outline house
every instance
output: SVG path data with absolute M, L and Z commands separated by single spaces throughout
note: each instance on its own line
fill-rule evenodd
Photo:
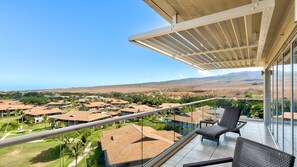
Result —
M 105 98 L 104 101 L 110 104 L 112 105 L 110 106 L 117 107 L 127 107 L 129 104 L 129 102 L 124 100 L 112 98 Z
M 72 103 L 68 102 L 65 102 L 62 100 L 58 101 L 49 102 L 47 105 L 49 108 L 62 108 L 60 109 L 67 107 Z
M 147 106 L 148 105 L 139 105 L 131 104 L 129 107 L 121 109 L 121 115 L 125 115 L 132 114 L 136 113 L 141 112 L 147 111 L 155 109 L 155 108 Z
M 24 113 L 26 117 L 30 117 L 33 118 L 35 123 L 41 122 L 44 121 L 44 115 L 45 115 L 49 118 L 56 115 L 61 115 L 63 112 L 64 111 L 58 108 L 49 108 L 42 106 L 38 106 L 36 107 L 35 107 L 31 109 L 25 110 Z
M 91 122 L 108 118 L 109 118 L 113 117 L 111 115 L 95 112 L 93 110 L 89 111 L 70 111 L 61 115 L 50 117 L 56 121 L 64 121 L 67 126 L 74 125 L 78 124 L 83 123 Z
M 91 110 L 95 109 L 102 110 L 111 105 L 104 102 L 91 102 L 87 104 L 84 104 L 84 106 Z
M 8 114 L 11 115 L 17 115 L 16 110 L 25 110 L 29 109 L 33 107 L 32 105 L 25 105 L 22 103 L 18 101 L 14 100 L 0 100 L 0 111 L 1 117 L 7 116 Z
M 191 131 L 192 131 L 193 128 L 198 128 L 199 126 L 200 121 L 206 118 L 212 117 L 211 116 L 211 115 L 207 113 L 204 113 L 204 111 L 197 109 L 196 111 L 192 112 L 182 113 L 179 115 L 165 117 L 165 121 L 167 126 L 172 128 L 176 128 L 175 130 L 180 133 L 184 135 Z
M 132 124 L 130 124 L 125 126 L 118 129 L 108 130 L 102 132 L 102 136 L 100 140 L 102 149 L 104 151 L 105 161 L 105 166 L 110 167 L 134 166 L 140 164 L 142 157 L 144 162 L 156 156 L 175 143 L 173 139 L 177 140 L 181 135 L 172 131 L 157 131 L 153 128 L 144 126 L 144 127 Z
M 117 107 L 127 107 L 129 104 L 129 102 L 124 100 L 117 99 L 113 99 L 110 103 L 112 106 Z
M 159 108 L 163 108 L 174 107 L 180 105 L 180 103 L 161 103 L 163 104 L 159 105 Z
M 112 107 L 107 108 L 109 112 L 110 111 L 117 112 L 121 110 L 121 108 L 115 107 L 112 106 Z
M 104 113 L 108 115 L 109 115 L 113 117 L 120 115 L 120 113 L 118 112 L 109 111 L 109 112 Z
M 86 98 L 81 98 L 83 99 L 78 99 L 78 101 L 77 102 L 81 104 L 82 104 L 86 103 L 90 101 L 90 99 Z

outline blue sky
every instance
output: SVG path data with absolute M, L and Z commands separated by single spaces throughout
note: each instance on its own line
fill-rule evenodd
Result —
M 142 1 L 138 0 L 119 1 L 101 0 L 31 0 L 27 1 L 19 0 L 0 0 L 0 90 L 14 90 L 60 88 L 139 83 L 146 82 L 160 81 L 192 77 L 201 77 L 213 75 L 218 75 L 240 70 L 208 71 L 200 71 L 187 65 L 128 42 L 128 37 L 135 34 L 168 25 L 168 23 Z

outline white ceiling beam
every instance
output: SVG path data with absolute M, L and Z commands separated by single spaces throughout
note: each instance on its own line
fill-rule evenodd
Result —
M 182 53 L 177 50 L 173 48 L 168 45 L 167 45 L 160 41 L 155 38 L 153 38 L 151 39 L 146 40 L 143 42 L 149 41 L 158 45 L 161 47 L 162 47 L 172 52 L 174 56 L 182 54 Z
M 225 38 L 226 38 L 226 40 L 228 43 L 230 48 L 235 47 L 237 46 L 233 46 L 233 44 L 230 32 L 229 32 L 226 21 L 218 23 L 220 28 L 223 33 Z M 236 59 L 237 55 L 233 49 L 231 52 Z
M 180 31 L 197 27 L 198 26 L 204 26 L 206 25 L 215 23 L 229 19 L 232 19 L 261 12 L 266 8 L 271 6 L 272 1 L 273 1 L 273 7 L 274 5 L 274 0 L 264 0 L 259 2 L 249 4 L 235 8 L 216 13 L 201 17 L 187 21 L 168 26 L 154 30 L 139 34 L 128 37 L 130 41 L 143 40 L 148 38 L 152 38 L 158 36 Z
M 246 35 L 246 44 L 249 46 L 252 41 L 253 43 L 252 27 L 252 16 L 250 15 L 246 16 L 244 16 L 245 31 Z M 250 54 L 250 50 L 248 47 L 247 52 L 249 60 L 251 58 Z M 250 61 L 247 62 L 250 63 Z
M 185 31 L 181 31 L 180 34 L 187 38 L 190 42 L 198 48 L 199 48 L 200 51 L 204 51 L 205 49 L 197 39 L 190 33 L 186 30 Z
M 204 63 L 201 64 L 205 65 L 212 64 L 225 63 L 233 62 L 240 61 L 242 61 L 240 62 L 248 60 L 250 59 L 242 59 L 238 60 L 231 60 L 218 62 Z M 255 60 L 256 59 L 251 59 L 251 60 Z
M 241 38 L 239 24 L 237 19 L 239 19 L 237 18 L 235 19 L 231 19 L 231 21 L 230 19 L 231 23 L 235 37 L 236 38 L 237 46 L 240 47 L 241 45 L 241 40 L 242 42 Z M 242 60 L 244 58 L 241 50 L 239 50 L 239 52 L 241 56 Z
M 274 8 L 275 4 L 275 1 L 273 0 L 265 0 L 270 2 L 270 5 L 265 8 L 262 14 L 261 24 L 259 37 L 258 46 L 259 44 L 256 57 L 256 66 L 259 66 L 264 47 L 266 40 L 266 36 L 267 38 L 269 28 L 271 21 Z
M 214 40 L 215 38 L 216 43 L 220 48 L 224 48 L 220 41 L 218 40 L 217 35 L 214 34 L 213 29 L 212 31 L 208 25 L 207 25 L 203 27 L 205 27 L 205 28 L 212 37 Z
M 195 32 L 203 39 L 199 41 L 201 42 L 201 43 L 207 50 L 211 50 L 206 47 L 209 46 L 214 50 L 217 48 L 213 45 L 212 44 L 211 42 L 207 42 L 207 39 L 203 33 L 197 28 L 195 28 L 194 31 Z
M 216 50 L 204 51 L 194 53 L 190 54 L 185 54 L 177 55 L 178 57 L 182 57 L 196 55 L 205 54 L 216 53 L 230 51 L 238 50 L 243 49 L 254 48 L 259 46 L 256 44 L 252 44 L 254 45 L 244 46 L 229 48 L 225 48 Z

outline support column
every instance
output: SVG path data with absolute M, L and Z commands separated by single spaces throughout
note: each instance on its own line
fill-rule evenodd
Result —
M 270 116 L 270 103 L 271 95 L 270 91 L 271 87 L 270 88 L 271 83 L 270 85 L 271 79 L 271 71 L 268 69 L 266 69 L 264 73 L 264 102 L 263 100 L 264 104 L 263 106 L 264 108 L 264 115 L 263 120 L 264 118 L 264 123 L 266 126 L 270 124 L 271 121 Z

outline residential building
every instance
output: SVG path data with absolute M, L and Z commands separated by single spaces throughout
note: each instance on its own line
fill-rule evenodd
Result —
M 179 103 L 161 103 L 163 104 L 159 105 L 159 108 L 163 108 L 174 107 L 180 105 Z
M 182 113 L 180 115 L 176 115 L 167 117 L 165 117 L 166 124 L 168 127 L 175 128 L 176 131 L 184 135 L 189 133 L 194 128 L 198 128 L 199 126 L 200 121 L 206 118 L 208 118 L 212 116 L 207 113 L 205 113 L 201 110 L 197 109 L 197 110 L 192 112 Z
M 104 102 L 91 102 L 87 104 L 84 104 L 84 106 L 91 110 L 102 110 L 111 105 Z
M 85 104 L 84 103 L 90 102 L 90 99 L 86 98 L 82 98 L 81 100 L 80 98 L 77 102 L 81 104 Z
M 127 107 L 129 104 L 129 102 L 124 100 L 111 98 L 108 98 L 104 99 L 104 101 L 110 104 L 114 107 Z
M 65 102 L 62 100 L 58 101 L 49 102 L 47 105 L 49 108 L 60 108 L 61 109 L 67 107 L 72 103 L 68 102 Z
M 16 110 L 25 110 L 29 109 L 33 107 L 32 105 L 25 105 L 22 103 L 18 101 L 14 100 L 0 100 L 0 111 L 1 117 L 7 116 L 8 114 L 11 115 L 16 115 Z
M 132 114 L 136 113 L 141 112 L 147 111 L 155 109 L 155 108 L 147 106 L 148 105 L 139 105 L 131 104 L 129 107 L 121 109 L 121 115 L 125 115 Z
M 133 166 L 141 164 L 141 161 L 146 161 L 156 156 L 169 147 L 174 144 L 174 136 L 176 140 L 181 136 L 173 131 L 157 131 L 150 127 L 142 127 L 134 124 L 130 124 L 125 126 L 118 129 L 103 131 L 102 136 L 100 140 L 102 149 L 104 151 L 105 159 L 106 166 L 111 167 Z M 143 154 L 144 157 L 139 156 Z
M 107 115 L 113 116 L 111 117 L 119 116 L 121 114 L 118 112 L 109 111 L 109 112 L 104 113 Z
M 112 107 L 114 106 L 106 108 L 108 109 L 108 111 L 118 112 L 122 109 L 118 107 Z
M 264 89 L 264 115 L 263 120 L 249 120 L 243 129 L 242 136 L 284 151 L 293 155 L 297 156 L 297 121 L 296 117 L 297 87 L 297 25 L 297 3 L 292 0 L 211 0 L 204 1 L 192 0 L 183 1 L 174 0 L 143 0 L 146 4 L 167 21 L 171 25 L 129 37 L 131 42 L 161 54 L 202 71 L 240 68 L 263 67 Z M 149 158 L 157 155 L 146 156 L 156 152 L 161 146 L 147 146 L 147 141 L 156 141 L 156 136 L 143 135 L 147 132 L 137 132 L 130 140 L 128 133 L 122 133 L 130 130 L 116 129 L 118 133 L 103 134 L 101 141 L 105 154 L 106 164 L 110 166 L 115 165 L 143 165 L 136 156 L 145 161 Z M 189 140 L 189 144 L 182 143 L 173 149 L 162 158 L 156 157 L 155 161 L 149 161 L 158 164 L 150 166 L 181 166 L 186 163 L 233 156 L 235 141 L 239 135 L 227 132 L 226 137 L 221 138 L 219 147 L 210 142 L 201 141 L 201 136 L 193 135 L 185 139 Z M 18 139 L 20 144 L 30 140 L 26 139 Z M 69 132 L 68 129 L 58 129 L 60 131 Z M 5 146 L 5 141 L 0 141 L 0 145 Z M 141 136 L 148 136 L 146 141 Z M 139 152 L 140 147 L 146 148 Z M 127 141 L 133 145 L 123 143 Z M 140 111 L 134 109 L 135 113 Z M 31 140 L 35 140 L 34 135 Z
M 31 109 L 25 110 L 24 113 L 26 117 L 30 117 L 33 118 L 35 123 L 41 122 L 44 121 L 44 116 L 47 116 L 49 118 L 56 115 L 61 115 L 63 112 L 64 111 L 58 108 L 49 108 L 42 106 L 36 106 L 38 107 L 34 107 Z
M 67 126 L 79 124 L 84 123 L 91 122 L 108 118 L 109 118 L 113 117 L 110 115 L 99 113 L 95 111 L 95 112 L 91 110 L 92 111 L 70 111 L 61 115 L 50 117 L 56 121 L 64 121 Z

